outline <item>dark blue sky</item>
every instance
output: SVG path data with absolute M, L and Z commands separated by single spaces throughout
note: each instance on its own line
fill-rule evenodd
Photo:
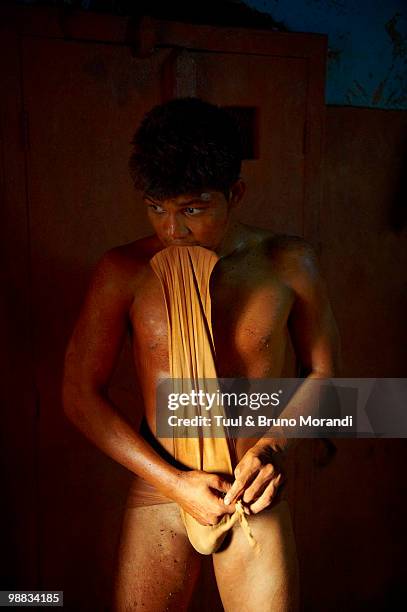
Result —
M 245 4 L 262 12 L 270 14 L 275 20 L 283 22 L 288 30 L 300 32 L 328 33 L 329 53 L 326 98 L 327 104 L 366 106 L 381 108 L 407 109 L 406 75 L 407 67 L 407 30 L 406 9 L 407 3 L 403 0 L 244 0 Z

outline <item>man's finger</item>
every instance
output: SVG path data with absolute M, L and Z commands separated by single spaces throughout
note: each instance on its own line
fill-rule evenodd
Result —
M 228 505 L 235 502 L 239 496 L 243 493 L 245 485 L 245 482 L 240 480 L 235 480 L 235 481 L 228 492 L 224 499 L 224 505 Z
M 222 508 L 222 513 L 225 514 L 234 514 L 236 507 L 235 503 L 231 503 L 227 505 L 224 504 L 224 500 L 221 500 Z
M 243 497 L 243 501 L 246 503 L 251 503 L 257 496 L 258 498 L 268 485 L 275 472 L 274 467 L 270 464 L 262 469 L 252 483 L 245 489 Z
M 235 480 L 230 490 L 225 497 L 224 501 L 226 505 L 236 501 L 241 496 L 248 485 L 257 475 L 261 467 L 261 463 L 258 457 L 250 455 L 247 453 L 245 457 L 236 467 L 234 472 Z
M 254 503 L 250 505 L 250 511 L 254 514 L 258 513 L 268 507 L 271 503 L 277 491 L 278 487 L 282 477 L 281 473 L 277 478 L 270 482 L 260 497 Z
M 255 482 L 249 487 L 244 491 L 242 499 L 244 503 L 250 505 L 262 495 L 269 483 L 270 482 L 258 481 Z

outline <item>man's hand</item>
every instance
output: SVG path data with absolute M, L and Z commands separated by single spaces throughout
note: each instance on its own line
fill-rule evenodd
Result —
M 235 510 L 234 504 L 225 506 L 223 499 L 223 495 L 229 491 L 231 484 L 224 478 L 216 474 L 212 474 L 197 470 L 190 470 L 192 471 L 180 472 L 179 485 L 171 496 L 181 507 L 203 525 L 216 525 L 221 519 L 224 514 L 232 514 Z
M 234 504 L 243 494 L 243 502 L 249 507 L 250 513 L 256 514 L 263 510 L 270 505 L 283 481 L 282 464 L 283 452 L 279 451 L 274 451 L 270 445 L 263 442 L 257 444 L 248 450 L 234 470 L 235 480 L 232 486 L 224 499 L 225 505 Z

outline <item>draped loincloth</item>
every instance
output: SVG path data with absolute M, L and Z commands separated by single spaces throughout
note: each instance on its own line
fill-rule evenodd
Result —
M 150 264 L 160 281 L 166 306 L 168 329 L 168 343 L 172 392 L 191 394 L 191 390 L 209 392 L 215 392 L 218 387 L 215 359 L 215 350 L 211 320 L 211 303 L 209 285 L 211 274 L 218 259 L 217 254 L 200 246 L 180 247 L 174 246 L 161 250 L 150 260 Z M 229 438 L 226 431 L 219 438 L 219 426 L 216 430 L 213 417 L 217 414 L 223 415 L 223 407 L 215 402 L 210 411 L 212 425 L 205 428 L 205 436 L 202 427 L 190 428 L 182 438 L 173 433 L 173 458 L 191 469 L 231 476 L 236 465 L 235 441 Z M 180 507 L 181 516 L 191 543 L 197 551 L 203 554 L 211 554 L 220 547 L 229 529 L 239 520 L 251 545 L 256 547 L 241 501 L 237 501 L 234 514 L 225 514 L 216 526 L 203 526 Z M 133 505 L 148 505 L 149 500 L 156 504 L 171 502 L 144 481 L 134 481 L 132 492 Z M 201 406 L 188 405 L 178 408 L 176 417 L 189 418 L 198 414 L 209 416 Z

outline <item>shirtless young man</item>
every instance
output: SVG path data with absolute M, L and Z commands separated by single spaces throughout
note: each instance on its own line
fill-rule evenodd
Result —
M 218 376 L 224 377 L 270 378 L 282 375 L 287 338 L 290 332 L 297 356 L 309 378 L 333 377 L 337 353 L 336 328 L 311 247 L 300 238 L 277 236 L 270 232 L 234 221 L 234 210 L 244 197 L 245 187 L 240 177 L 240 151 L 235 125 L 223 110 L 196 99 L 179 99 L 153 109 L 146 117 L 135 136 L 131 167 L 136 187 L 143 189 L 145 206 L 155 234 L 106 252 L 97 267 L 66 354 L 63 396 L 66 415 L 95 445 L 168 498 L 168 503 L 125 508 L 115 588 L 114 611 L 186 610 L 199 571 L 200 555 L 191 547 L 181 520 L 178 505 L 204 525 L 216 525 L 225 513 L 233 513 L 239 497 L 250 510 L 249 522 L 254 536 L 261 544 L 260 554 L 253 553 L 240 526 L 234 526 L 220 551 L 213 554 L 214 571 L 225 611 L 279 612 L 298 609 L 298 573 L 294 539 L 287 501 L 278 497 L 282 460 L 289 450 L 288 440 L 264 438 L 256 442 L 238 441 L 238 463 L 233 484 L 223 476 L 195 470 L 180 470 L 151 438 L 138 434 L 121 416 L 108 397 L 108 387 L 125 335 L 130 327 L 134 359 L 144 399 L 144 415 L 149 429 L 155 431 L 155 395 L 157 379 L 169 376 L 167 321 L 162 291 L 149 263 L 157 251 L 172 245 L 198 245 L 214 251 L 219 257 L 211 278 L 212 319 Z

